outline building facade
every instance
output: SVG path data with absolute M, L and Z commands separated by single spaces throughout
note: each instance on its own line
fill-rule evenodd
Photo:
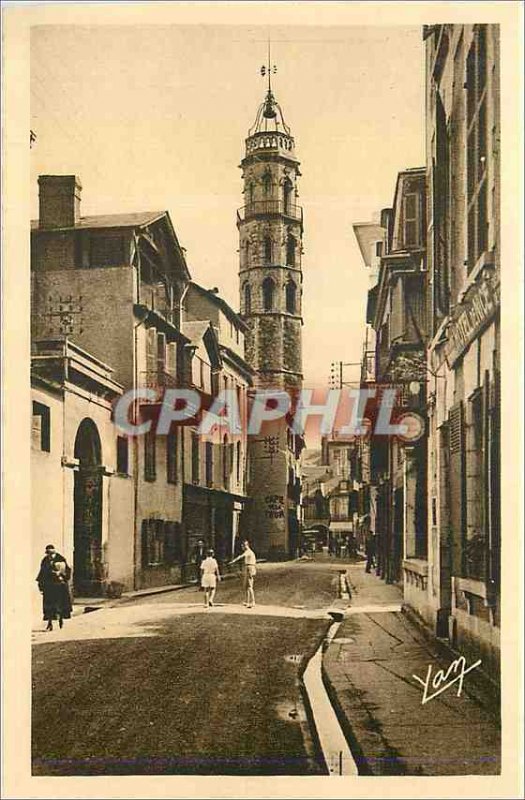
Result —
M 256 120 L 245 141 L 245 154 L 241 164 L 245 205 L 238 211 L 240 304 L 241 314 L 246 324 L 246 360 L 255 372 L 254 385 L 257 389 L 275 389 L 292 393 L 300 389 L 302 381 L 301 331 L 302 327 L 302 241 L 303 227 L 302 208 L 297 204 L 299 169 L 294 140 L 269 85 L 265 100 L 258 109 Z M 300 486 L 297 461 L 303 441 L 290 430 L 285 419 L 264 425 L 259 435 L 249 437 L 250 462 L 248 491 L 251 501 L 248 526 L 258 553 L 271 558 L 283 558 L 296 551 L 299 522 Z
M 159 402 L 167 388 L 179 386 L 183 377 L 186 339 L 180 331 L 181 297 L 190 277 L 185 258 L 167 212 L 82 217 L 80 211 L 80 181 L 74 176 L 51 176 L 39 177 L 40 219 L 32 224 L 31 244 L 32 272 L 32 341 L 67 335 L 69 340 L 112 368 L 114 380 L 126 391 L 143 388 L 153 390 Z M 114 428 L 114 445 L 120 465 L 119 474 L 128 475 L 133 487 L 133 512 L 131 526 L 126 522 L 124 536 L 133 544 L 133 574 L 126 579 L 126 588 L 138 588 L 179 581 L 185 556 L 182 510 L 183 486 L 181 440 L 177 435 L 127 437 Z M 90 534 L 94 553 L 100 537 L 99 524 Z M 140 410 L 135 410 L 135 421 L 150 413 L 145 402 Z M 107 512 L 102 497 L 98 517 L 102 520 Z M 87 559 L 91 550 L 87 545 L 84 549 Z M 91 591 L 98 593 L 101 589 L 94 584 Z M 77 555 L 73 560 L 80 569 Z
M 362 368 L 362 389 L 374 389 L 378 401 L 387 397 L 386 391 L 395 392 L 394 414 L 403 410 L 417 413 L 424 421 L 426 384 L 426 346 L 428 338 L 426 248 L 426 177 L 424 168 L 403 170 L 398 176 L 392 208 L 381 210 L 382 239 L 378 238 L 377 226 L 371 223 L 367 230 L 367 242 L 375 244 L 377 282 L 368 292 L 367 322 L 373 333 L 365 346 Z M 405 559 L 412 558 L 411 566 L 415 569 L 417 559 L 426 557 L 427 537 L 426 506 L 426 436 L 409 445 L 396 436 L 374 434 L 361 445 L 362 474 L 361 503 L 361 517 L 367 517 L 360 539 L 365 539 L 369 529 L 377 535 L 377 573 L 388 582 L 402 582 L 404 578 L 403 565 Z M 355 233 L 360 238 L 365 246 L 364 226 L 359 226 Z M 370 350 L 370 338 L 375 348 Z M 371 262 L 364 261 L 370 269 Z
M 428 559 L 428 583 L 420 585 L 418 596 L 412 596 L 412 604 L 442 635 L 446 635 L 463 651 L 481 654 L 486 666 L 499 664 L 500 592 L 500 356 L 499 325 L 500 241 L 500 174 L 499 35 L 498 25 L 438 25 L 425 27 L 427 104 L 427 147 L 429 295 L 432 337 L 428 351 L 429 464 L 428 473 L 429 532 Z
M 196 578 L 192 554 L 199 539 L 214 548 L 216 556 L 222 567 L 238 552 L 242 521 L 245 516 L 247 498 L 246 489 L 248 390 L 252 383 L 253 372 L 244 359 L 244 340 L 247 325 L 219 295 L 217 289 L 207 290 L 191 281 L 184 296 L 182 330 L 188 339 L 187 384 L 198 391 L 208 407 L 221 395 L 225 398 L 230 397 L 238 412 L 238 430 L 232 430 L 233 426 L 216 425 L 203 433 L 195 426 L 184 427 L 184 487 L 183 510 L 186 539 L 186 578 Z
M 133 527 L 133 484 L 128 475 L 127 465 L 123 463 L 112 419 L 113 402 L 122 395 L 122 387 L 113 380 L 112 369 L 64 337 L 58 339 L 34 341 L 31 363 L 32 426 L 31 449 L 31 477 L 33 568 L 36 576 L 47 543 L 54 544 L 71 566 L 75 594 L 82 597 L 105 592 L 116 584 L 127 586 L 132 585 L 134 565 L 133 538 L 129 534 Z

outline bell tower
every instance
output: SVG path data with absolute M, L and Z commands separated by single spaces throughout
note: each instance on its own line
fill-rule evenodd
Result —
M 261 74 L 268 77 L 267 92 L 245 141 L 245 153 L 241 163 L 244 203 L 237 213 L 240 261 L 239 272 L 241 314 L 247 326 L 245 358 L 256 373 L 254 380 L 255 389 L 299 390 L 302 382 L 302 251 L 303 217 L 298 197 L 299 162 L 295 154 L 295 141 L 272 91 L 271 74 L 277 70 L 269 64 L 261 68 Z M 248 491 L 252 499 L 249 529 L 259 554 L 272 558 L 287 557 L 294 549 L 294 538 L 298 531 L 296 464 L 297 441 L 284 420 L 265 425 L 259 436 L 253 435 L 250 442 L 250 476 Z

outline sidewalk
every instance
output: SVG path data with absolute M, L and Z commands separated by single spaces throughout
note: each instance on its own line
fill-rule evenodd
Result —
M 403 601 L 399 587 L 387 585 L 373 574 L 364 573 L 364 565 L 351 565 L 348 572 L 352 588 L 351 605 L 343 622 L 324 655 L 323 666 L 324 681 L 353 752 L 360 775 L 447 775 L 498 774 L 500 769 L 499 705 L 476 670 L 465 675 L 461 695 L 457 696 L 459 681 L 422 705 L 424 687 L 414 679 L 413 674 L 424 680 L 431 665 L 433 678 L 438 670 L 446 670 L 457 656 L 439 643 L 430 639 L 400 611 L 390 610 Z M 445 686 L 444 682 L 428 689 L 428 695 Z

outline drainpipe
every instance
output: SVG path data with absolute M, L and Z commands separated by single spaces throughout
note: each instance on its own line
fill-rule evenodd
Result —
M 133 587 L 136 591 L 138 587 L 138 572 L 141 554 L 139 544 L 139 539 L 140 535 L 137 529 L 139 467 L 139 441 L 135 435 L 133 442 L 134 510 L 134 553 L 133 576 Z M 133 388 L 136 393 L 138 386 L 138 328 L 147 322 L 150 317 L 150 309 L 145 309 L 146 312 L 143 319 L 134 325 L 133 335 L 134 357 L 134 384 Z M 135 407 L 134 416 L 136 413 L 136 405 Z M 137 421 L 135 417 L 134 422 Z

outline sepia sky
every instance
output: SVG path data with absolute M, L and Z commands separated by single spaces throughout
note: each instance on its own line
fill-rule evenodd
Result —
M 266 89 L 258 70 L 265 61 L 267 37 L 272 39 L 272 61 L 279 66 L 272 86 L 296 141 L 296 152 L 301 162 L 300 199 L 305 215 L 304 249 L 303 362 L 306 385 L 326 385 L 331 360 L 358 361 L 361 353 L 368 279 L 352 230 L 352 222 L 371 220 L 382 207 L 391 205 L 397 171 L 424 165 L 424 66 L 421 27 L 291 27 L 138 25 L 68 26 L 34 26 L 31 37 L 31 126 L 38 138 L 30 153 L 32 217 L 38 216 L 38 174 L 78 174 L 82 184 L 82 215 L 168 209 L 194 279 L 207 287 L 218 286 L 222 296 L 238 309 L 238 236 L 235 210 L 243 204 L 239 166 L 246 136 Z

